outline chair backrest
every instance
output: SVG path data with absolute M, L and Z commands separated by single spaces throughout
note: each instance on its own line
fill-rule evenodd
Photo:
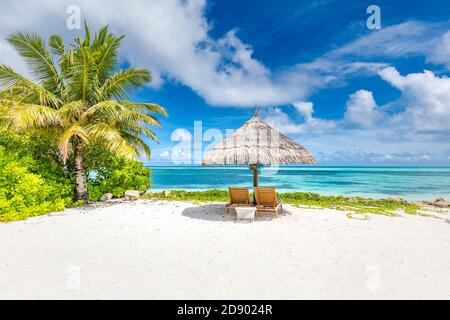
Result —
M 277 197 L 275 187 L 255 187 L 254 189 L 257 205 L 270 206 L 274 206 L 274 208 L 277 204 Z
M 241 188 L 229 187 L 230 201 L 230 203 L 235 204 L 248 204 L 250 203 L 249 190 L 248 188 Z

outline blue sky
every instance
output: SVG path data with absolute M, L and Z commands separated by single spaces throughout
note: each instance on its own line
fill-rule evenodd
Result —
M 252 116 L 254 106 L 263 107 L 262 118 L 309 149 L 323 165 L 450 165 L 450 69 L 450 3 L 446 1 L 306 1 L 270 0 L 217 1 L 195 0 L 133 1 L 126 4 L 119 1 L 49 1 L 22 0 L 19 5 L 13 1 L 2 1 L 0 5 L 1 36 L 0 45 L 0 61 L 26 74 L 26 68 L 3 40 L 9 33 L 19 31 L 35 31 L 45 36 L 60 32 L 68 42 L 80 31 L 66 28 L 67 6 L 78 5 L 82 18 L 95 28 L 108 23 L 114 32 L 126 34 L 120 57 L 124 62 L 149 68 L 155 77 L 152 85 L 139 93 L 135 99 L 159 103 L 168 109 L 170 117 L 162 121 L 162 128 L 155 129 L 161 144 L 151 143 L 153 154 L 150 164 L 188 163 L 192 162 L 191 142 L 195 121 L 202 121 L 203 134 L 207 129 L 215 129 L 225 134 L 227 129 L 235 129 Z M 365 12 L 369 5 L 378 5 L 381 11 L 381 30 L 369 30 L 365 22 L 370 15 Z

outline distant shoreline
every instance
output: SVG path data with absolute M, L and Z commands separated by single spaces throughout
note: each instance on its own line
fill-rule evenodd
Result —
M 387 166 L 381 165 L 375 165 L 371 166 L 367 165 L 314 165 L 280 165 L 278 166 L 272 166 L 273 167 L 288 168 L 292 167 L 299 168 L 380 168 L 384 169 L 387 168 L 391 168 L 402 169 L 400 168 L 409 169 L 450 169 L 450 166 L 413 166 L 391 165 Z M 192 165 L 185 165 L 187 164 L 179 165 L 174 165 L 166 164 L 168 165 L 160 164 L 145 164 L 144 162 L 144 166 L 148 168 L 184 168 L 182 167 L 191 168 L 225 168 L 223 169 L 232 168 L 244 168 L 248 169 L 249 165 L 232 165 L 214 166 Z M 271 168 L 271 166 L 261 166 L 263 168 Z
M 420 206 L 434 206 L 433 202 L 444 197 L 437 197 L 434 199 L 410 199 L 406 197 L 401 196 L 371 197 L 356 195 L 330 194 L 320 194 L 312 192 L 304 191 L 288 191 L 284 192 L 277 192 L 283 197 L 289 194 L 289 195 L 300 196 L 307 194 L 320 197 L 320 198 L 331 197 L 349 199 L 358 199 L 380 201 L 391 201 L 395 202 L 403 199 L 406 203 L 413 204 L 420 204 Z M 226 193 L 226 196 L 222 199 L 214 199 L 214 201 L 228 201 L 228 191 L 226 188 L 222 189 L 196 189 L 168 188 L 164 189 L 158 188 L 151 188 L 146 191 L 150 194 L 154 194 L 168 192 L 173 192 L 177 193 L 182 192 L 188 192 L 193 193 L 194 200 L 205 201 L 201 197 L 196 199 L 196 195 L 218 191 Z M 191 199 L 184 199 L 182 198 L 178 200 L 184 201 L 188 201 Z M 249 186 L 249 191 L 252 192 L 253 188 Z
M 293 192 L 310 192 L 325 195 L 359 196 L 369 198 L 379 199 L 393 197 L 403 197 L 411 201 L 434 200 L 440 197 L 450 199 L 450 168 L 444 167 L 344 167 L 319 166 L 283 166 L 279 167 L 262 167 L 259 176 L 261 186 L 275 186 L 280 193 Z M 229 186 L 252 187 L 252 173 L 246 166 L 155 166 L 150 168 L 152 172 L 151 177 L 153 190 L 178 189 L 196 191 L 215 189 L 226 190 Z
M 433 198 L 410 198 L 405 196 L 397 195 L 387 195 L 376 197 L 368 195 L 352 194 L 338 194 L 340 193 L 332 194 L 326 194 L 314 192 L 310 192 L 306 190 L 288 190 L 278 189 L 283 191 L 276 191 L 280 194 L 295 193 L 307 193 L 318 194 L 321 196 L 325 196 L 342 197 L 347 198 L 358 197 L 370 199 L 379 200 L 391 198 L 402 198 L 409 202 L 423 202 L 432 201 L 438 198 L 445 198 L 445 196 L 436 196 Z M 229 188 L 207 188 L 203 189 L 181 188 L 174 187 L 172 188 L 157 188 L 151 187 L 146 191 L 156 193 L 160 192 L 169 191 L 175 191 L 198 192 L 204 192 L 217 190 L 222 191 L 227 191 Z M 250 186 L 247 186 L 251 192 L 254 188 Z

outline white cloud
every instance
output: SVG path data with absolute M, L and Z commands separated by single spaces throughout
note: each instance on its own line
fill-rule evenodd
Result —
M 313 103 L 311 102 L 296 102 L 298 103 L 293 103 L 293 105 L 300 114 L 303 115 L 306 120 L 310 120 L 314 117 L 312 115 L 314 110 L 313 107 Z
M 179 143 L 181 144 L 174 146 L 171 152 L 171 162 L 176 165 L 187 164 L 192 164 L 192 154 L 190 146 L 190 144 L 183 143 Z
M 239 33 L 232 28 L 221 37 L 213 38 L 210 32 L 214 25 L 206 18 L 207 0 L 136 0 L 132 1 L 104 0 L 91 1 L 85 0 L 25 0 L 19 1 L 5 0 L 0 2 L 0 62 L 10 65 L 20 72 L 25 72 L 25 65 L 4 40 L 8 34 L 19 31 L 35 32 L 47 37 L 55 33 L 62 34 L 66 41 L 70 41 L 81 32 L 66 29 L 66 6 L 77 4 L 81 6 L 83 15 L 94 30 L 107 23 L 115 34 L 126 34 L 120 53 L 121 58 L 141 67 L 147 67 L 153 72 L 154 86 L 161 86 L 166 81 L 174 81 L 189 87 L 211 104 L 227 106 L 243 106 L 292 104 L 293 115 L 280 108 L 269 109 L 264 116 L 267 121 L 285 133 L 300 136 L 316 151 L 322 150 L 330 155 L 342 149 L 351 150 L 363 150 L 370 147 L 370 152 L 388 158 L 395 158 L 395 154 L 429 154 L 432 158 L 433 150 L 439 149 L 448 150 L 450 91 L 449 78 L 429 72 L 413 73 L 402 76 L 393 68 L 387 68 L 393 59 L 409 56 L 423 56 L 431 63 L 450 67 L 450 32 L 447 24 L 410 21 L 369 33 L 321 56 L 313 61 L 271 70 L 255 58 L 252 46 L 239 38 Z M 344 83 L 349 77 L 365 75 L 370 76 L 378 73 L 386 81 L 401 92 L 402 98 L 396 103 L 402 107 L 399 113 L 387 114 L 375 101 L 371 92 L 360 90 L 349 97 L 345 116 L 336 120 L 323 119 L 314 117 L 314 105 L 310 102 L 305 102 L 310 93 L 325 86 Z M 172 134 L 176 141 L 191 142 L 191 136 L 187 130 L 177 130 Z M 178 150 L 174 156 L 182 159 L 189 154 L 190 150 Z
M 2 64 L 10 66 L 14 66 L 15 71 L 19 73 L 28 77 L 30 77 L 27 66 L 21 57 L 17 55 L 17 54 L 11 46 L 5 42 L 2 42 L 2 40 L 0 40 L 0 64 Z
M 151 0 L 118 1 L 106 0 L 73 0 L 69 1 L 51 0 L 36 1 L 26 0 L 19 2 L 10 0 L 0 2 L 0 20 L 2 24 L 0 38 L 4 39 L 8 34 L 19 31 L 36 32 L 47 37 L 54 33 L 62 34 L 66 41 L 70 41 L 81 32 L 66 29 L 66 9 L 68 5 L 80 5 L 84 17 L 93 28 L 108 24 L 115 33 L 126 35 L 120 52 L 122 58 L 136 65 L 150 68 L 154 77 L 153 86 L 160 86 L 168 79 L 188 86 L 212 105 L 243 106 L 266 105 L 291 102 L 305 97 L 312 89 L 315 83 L 309 76 L 297 73 L 281 72 L 273 73 L 253 57 L 253 48 L 239 39 L 235 30 L 228 31 L 222 38 L 216 39 L 212 38 L 209 32 L 212 27 L 205 15 L 207 5 L 205 0 L 167 0 L 163 1 Z M 9 57 L 12 53 L 0 49 L 0 59 L 16 67 L 17 63 Z M 8 46 L 3 40 L 0 46 Z
M 192 141 L 192 137 L 191 133 L 188 130 L 180 128 L 172 132 L 171 139 L 171 141 L 186 142 L 190 142 Z
M 185 164 L 192 164 L 192 134 L 186 129 L 180 128 L 173 131 L 171 135 L 171 142 L 179 142 L 171 148 L 170 155 L 170 159 L 172 163 L 176 165 Z
M 319 75 L 322 82 L 316 86 L 320 86 L 333 82 L 341 82 L 347 78 L 357 75 L 359 76 L 364 75 L 369 76 L 377 74 L 380 70 L 389 66 L 389 61 L 393 58 L 402 58 L 408 56 L 417 56 L 432 57 L 437 52 L 443 50 L 439 46 L 441 40 L 441 36 L 448 30 L 448 24 L 436 23 L 426 23 L 415 21 L 409 21 L 395 25 L 389 26 L 360 37 L 336 49 L 329 51 L 322 56 L 310 62 L 299 64 L 295 67 L 296 72 Z M 431 62 L 441 64 L 440 59 L 436 58 L 428 60 Z
M 333 84 L 341 82 L 350 77 L 359 76 L 370 76 L 376 74 L 380 70 L 390 65 L 386 63 L 384 63 L 353 61 L 349 61 L 348 57 L 344 56 L 334 57 L 325 55 L 310 62 L 296 65 L 291 72 L 292 75 L 299 74 L 305 74 L 315 81 L 314 88 L 320 88 L 327 84 Z
M 373 96 L 372 92 L 365 90 L 360 90 L 350 95 L 349 99 L 347 102 L 347 108 L 344 117 L 345 122 L 358 127 L 371 128 L 377 122 L 381 119 L 382 115 L 378 108 Z
M 301 120 L 279 108 L 269 109 L 264 116 L 265 120 L 283 132 L 292 135 L 319 157 L 319 162 L 324 163 L 359 164 L 366 163 L 407 164 L 448 164 L 450 124 L 450 78 L 443 76 L 438 76 L 429 71 L 408 74 L 403 76 L 393 66 L 380 71 L 380 77 L 401 92 L 401 98 L 395 103 L 402 108 L 390 113 L 383 111 L 385 106 L 378 106 L 371 91 L 359 90 L 349 95 L 344 115 L 341 119 L 331 120 L 320 119 L 313 116 L 314 109 L 312 102 L 300 102 L 294 104 L 296 114 L 301 116 Z
M 351 135 L 348 130 L 358 131 L 358 135 L 365 134 L 370 135 L 381 141 L 387 142 L 400 141 L 434 141 L 448 143 L 448 134 L 450 134 L 450 78 L 436 75 L 430 71 L 426 71 L 419 73 L 413 73 L 402 76 L 393 66 L 381 70 L 379 74 L 381 78 L 401 92 L 401 98 L 394 103 L 402 108 L 390 114 L 383 111 L 383 106 L 378 106 L 371 91 L 365 90 L 359 90 L 349 96 L 343 118 L 332 121 L 312 117 L 313 108 L 312 103 L 300 103 L 294 104 L 299 112 L 306 118 L 303 123 L 296 122 L 280 110 L 273 112 L 267 117 L 269 121 L 273 121 L 281 128 L 285 128 L 291 133 L 302 133 L 319 132 L 326 133 L 330 129 L 335 133 Z M 322 130 L 314 130 L 314 126 L 322 128 Z
M 170 152 L 166 150 L 164 151 L 159 154 L 160 158 L 164 160 L 168 160 L 170 157 Z
M 414 134 L 433 135 L 445 133 L 450 133 L 450 78 L 443 76 L 438 76 L 430 71 L 425 71 L 421 73 L 413 73 L 403 76 L 393 67 L 389 67 L 380 71 L 380 76 L 386 81 L 394 87 L 400 90 L 402 94 L 402 101 L 404 104 L 404 111 L 394 116 L 392 120 L 399 128 Z
M 319 152 L 317 155 L 319 162 L 325 164 L 334 164 L 338 163 L 343 164 L 365 165 L 370 164 L 377 165 L 381 164 L 388 165 L 418 165 L 416 164 L 428 165 L 434 161 L 437 162 L 446 162 L 440 155 L 433 153 L 429 153 L 415 152 L 417 153 L 406 152 L 382 153 L 370 151 L 363 149 L 348 149 L 335 152 L 327 153 L 323 153 Z
M 314 110 L 312 102 L 297 102 L 292 104 L 297 112 L 297 114 L 304 118 L 302 122 L 296 121 L 280 108 L 269 108 L 264 114 L 264 120 L 272 126 L 285 134 L 315 133 L 322 133 L 330 130 L 336 127 L 335 121 L 330 120 L 318 119 L 313 116 Z
M 447 31 L 442 37 L 431 54 L 428 57 L 428 61 L 437 64 L 442 64 L 446 65 L 447 69 L 450 69 L 450 31 Z
M 365 90 L 359 90 L 350 95 L 347 102 L 346 111 L 342 119 L 334 120 L 328 120 L 314 117 L 314 104 L 311 102 L 296 102 L 292 104 L 295 109 L 297 115 L 302 116 L 302 121 L 297 120 L 280 108 L 269 108 L 264 114 L 264 120 L 277 129 L 286 134 L 307 134 L 318 133 L 323 134 L 337 131 L 341 133 L 348 127 L 367 129 L 371 128 L 376 124 L 383 119 L 384 115 L 379 109 L 374 99 L 372 92 Z
M 54 33 L 63 34 L 66 41 L 70 41 L 81 32 L 66 29 L 66 9 L 68 5 L 80 5 L 84 17 L 94 29 L 108 23 L 115 34 L 126 34 L 121 51 L 121 57 L 136 65 L 149 68 L 153 72 L 154 86 L 162 86 L 167 79 L 178 82 L 189 87 L 212 105 L 235 106 L 243 106 L 289 104 L 295 101 L 302 101 L 313 91 L 331 82 L 338 81 L 357 74 L 373 74 L 388 65 L 382 62 L 361 61 L 361 58 L 392 55 L 399 56 L 406 54 L 429 54 L 437 36 L 429 36 L 440 32 L 432 32 L 440 29 L 434 25 L 415 22 L 409 22 L 386 28 L 362 37 L 311 62 L 270 70 L 262 62 L 255 59 L 251 45 L 242 42 L 235 30 L 231 30 L 222 37 L 217 39 L 211 37 L 212 24 L 206 17 L 207 0 L 136 0 L 127 2 L 115 0 L 44 0 L 40 1 L 26 0 L 19 1 L 7 0 L 0 3 L 0 20 L 2 24 L 0 38 L 4 39 L 8 34 L 19 31 L 37 32 L 47 37 Z M 0 40 L 0 60 L 23 71 L 23 65 L 13 57 L 5 42 Z
M 258 61 L 252 58 L 253 50 L 251 46 L 247 44 L 242 43 L 242 41 L 237 37 L 236 30 L 230 31 L 222 38 L 217 42 L 217 46 L 222 53 L 223 57 L 227 57 L 231 61 L 241 68 L 242 72 L 247 74 L 251 74 L 257 76 L 262 76 L 264 77 L 270 75 L 270 71 L 263 65 Z M 228 65 L 226 70 L 228 73 L 239 71 L 237 67 L 232 65 Z
M 284 112 L 281 108 L 269 108 L 263 115 L 263 120 L 267 122 L 267 123 L 281 132 L 285 134 L 296 134 L 304 132 L 304 124 L 298 124 L 291 119 L 288 114 Z
M 441 34 L 445 27 L 440 24 L 433 24 L 414 21 L 409 21 L 386 27 L 376 31 L 372 32 L 349 43 L 340 48 L 331 51 L 328 56 L 332 58 L 338 58 L 344 56 L 349 56 L 361 58 L 386 57 L 403 57 L 407 55 L 424 55 L 431 54 L 437 43 Z

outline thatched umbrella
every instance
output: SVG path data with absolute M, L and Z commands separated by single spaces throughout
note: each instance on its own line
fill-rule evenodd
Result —
M 254 187 L 258 187 L 258 167 L 261 166 L 289 164 L 312 164 L 316 163 L 315 158 L 302 146 L 279 132 L 263 121 L 259 117 L 259 111 L 255 111 L 254 116 L 238 129 L 226 138 L 218 143 L 205 154 L 202 165 L 250 165 L 250 168 L 253 172 L 253 179 Z

